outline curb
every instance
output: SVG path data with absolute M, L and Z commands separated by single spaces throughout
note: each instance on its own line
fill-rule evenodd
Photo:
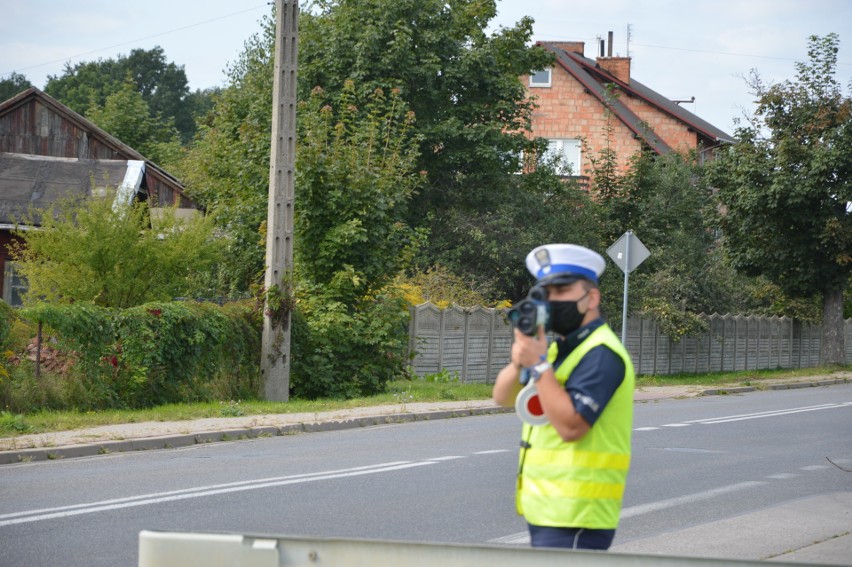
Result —
M 33 448 L 0 452 L 0 465 L 83 457 L 138 451 L 169 449 L 211 443 L 290 435 L 351 429 L 382 425 L 434 420 L 514 412 L 514 408 L 486 407 L 477 408 L 370 416 L 340 420 L 298 423 L 279 427 L 272 426 L 244 428 L 188 434 L 171 435 L 65 446 Z
M 305 422 L 279 426 L 267 426 L 230 429 L 207 432 L 176 434 L 132 439 L 49 447 L 14 449 L 0 452 L 0 465 L 74 458 L 140 451 L 170 449 L 212 443 L 280 436 L 351 429 L 382 425 L 505 413 L 514 413 L 514 408 L 490 407 L 384 414 L 336 420 Z M 701 396 L 738 394 L 758 391 L 798 389 L 852 383 L 852 377 L 823 380 L 768 384 L 757 387 L 750 386 L 701 390 L 694 395 Z
M 799 389 L 843 384 L 852 382 L 852 379 L 846 378 L 839 378 L 826 380 L 770 384 L 760 387 L 752 387 L 752 386 L 728 388 L 708 389 L 699 393 L 700 396 L 709 395 L 722 395 L 742 393 L 767 390 L 780 390 Z

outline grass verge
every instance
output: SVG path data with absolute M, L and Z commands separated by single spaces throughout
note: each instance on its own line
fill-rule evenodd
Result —
M 387 392 L 376 396 L 346 400 L 292 400 L 288 402 L 272 402 L 256 400 L 232 400 L 210 403 L 174 404 L 141 410 L 115 410 L 92 412 L 54 411 L 45 410 L 25 415 L 13 415 L 7 412 L 0 412 L 0 437 L 11 437 L 17 435 L 90 428 L 105 425 L 146 422 L 181 421 L 192 419 L 292 413 L 312 413 L 381 405 L 403 405 L 411 403 L 490 399 L 491 386 L 484 384 L 464 384 L 457 381 L 440 382 L 423 380 L 406 380 L 389 383 Z M 727 373 L 637 376 L 637 387 L 646 387 L 680 385 L 713 387 L 724 386 L 752 386 L 777 380 L 804 380 L 815 377 L 829 377 L 849 371 L 850 366 L 840 367 L 785 370 L 749 371 Z
M 816 377 L 829 377 L 849 371 L 852 367 L 848 366 L 821 367 L 794 369 L 762 370 L 754 370 L 720 373 L 656 375 L 645 375 L 637 377 L 637 386 L 644 387 L 682 385 L 687 386 L 752 386 L 777 380 L 805 380 Z

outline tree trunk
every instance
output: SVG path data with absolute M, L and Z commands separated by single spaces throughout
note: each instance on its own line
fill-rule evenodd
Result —
M 843 314 L 843 288 L 832 290 L 825 290 L 823 298 L 823 320 L 820 353 L 820 365 L 840 365 L 845 364 L 845 334 Z

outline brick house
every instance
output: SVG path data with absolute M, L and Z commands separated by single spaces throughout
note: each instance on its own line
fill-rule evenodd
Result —
M 590 158 L 608 145 L 615 151 L 620 169 L 625 169 L 631 156 L 640 151 L 652 151 L 660 155 L 673 151 L 696 150 L 702 160 L 712 156 L 714 149 L 735 140 L 731 136 L 631 77 L 631 58 L 611 56 L 611 35 L 609 56 L 603 56 L 603 41 L 600 55 L 593 60 L 584 57 L 584 42 L 541 42 L 537 44 L 555 55 L 554 66 L 524 78 L 528 92 L 538 105 L 532 116 L 532 136 L 550 139 L 550 151 L 561 153 L 567 163 L 571 164 L 573 175 L 587 179 L 591 177 Z
M 18 223 L 27 215 L 29 209 L 46 209 L 57 202 L 70 198 L 88 198 L 115 189 L 117 199 L 147 201 L 153 213 L 159 208 L 177 206 L 179 216 L 191 216 L 197 207 L 186 195 L 180 181 L 136 151 L 72 110 L 36 88 L 30 88 L 5 101 L 0 101 L 0 297 L 11 304 L 19 304 L 21 290 L 26 286 L 15 273 L 14 266 L 9 260 L 8 244 L 15 238 L 13 232 L 17 227 L 25 230 L 39 227 L 37 217 L 31 227 L 19 227 Z

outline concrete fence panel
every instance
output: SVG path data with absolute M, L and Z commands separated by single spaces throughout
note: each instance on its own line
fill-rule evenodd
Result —
M 786 318 L 712 314 L 705 317 L 709 328 L 701 335 L 674 341 L 664 334 L 656 322 L 647 318 L 632 317 L 627 320 L 626 346 L 631 355 L 637 375 L 716 372 L 810 367 L 819 366 L 821 327 Z M 422 376 L 446 371 L 457 374 L 462 382 L 492 383 L 500 369 L 508 363 L 512 337 L 512 329 L 504 309 L 450 307 L 442 310 L 429 302 L 410 308 L 410 348 L 414 373 Z M 846 361 L 852 364 L 852 318 L 845 321 Z

